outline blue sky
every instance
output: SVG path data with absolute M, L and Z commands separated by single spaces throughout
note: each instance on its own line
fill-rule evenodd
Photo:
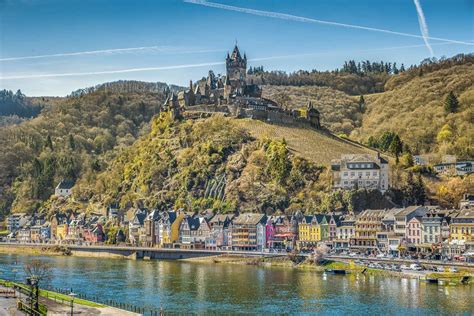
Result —
M 76 89 L 119 79 L 158 81 L 184 85 L 205 75 L 210 68 L 217 73 L 224 73 L 223 61 L 227 51 L 231 50 L 236 40 L 251 61 L 249 65 L 262 65 L 268 70 L 335 69 L 348 59 L 393 61 L 407 65 L 414 64 L 431 55 L 421 36 L 421 32 L 416 7 L 413 0 L 314 0 L 310 1 L 278 0 L 214 0 L 210 2 L 241 8 L 259 10 L 258 15 L 227 8 L 219 8 L 176 0 L 162 1 L 138 0 L 0 0 L 0 89 L 20 89 L 28 95 L 65 95 Z M 474 42 L 474 0 L 420 0 L 430 37 L 444 40 L 429 40 L 436 57 L 473 52 L 474 46 L 455 42 Z M 379 31 L 315 22 L 314 19 L 377 29 Z M 291 17 L 268 17 L 275 12 L 291 15 Z M 393 34 L 386 30 L 414 35 L 410 36 Z M 26 56 L 37 56 L 29 59 L 14 59 Z

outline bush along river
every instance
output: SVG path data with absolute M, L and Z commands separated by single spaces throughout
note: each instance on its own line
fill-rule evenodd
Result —
M 91 297 L 99 297 L 102 301 L 110 300 L 154 310 L 162 308 L 165 312 L 201 314 L 307 314 L 330 315 L 431 315 L 435 314 L 452 315 L 474 315 L 474 285 L 456 286 L 445 286 L 420 282 L 415 279 L 399 278 L 355 273 L 347 275 L 335 275 L 312 271 L 289 268 L 191 262 L 181 261 L 141 261 L 95 258 L 48 256 L 41 257 L 15 254 L 0 254 L 0 278 L 13 279 L 24 281 L 23 265 L 33 259 L 40 259 L 50 264 L 52 277 L 44 287 L 60 288 Z

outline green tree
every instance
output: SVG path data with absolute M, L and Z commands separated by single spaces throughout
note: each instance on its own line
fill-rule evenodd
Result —
M 364 112 L 365 108 L 365 100 L 363 95 L 360 95 L 359 102 L 358 101 L 359 108 L 359 112 L 362 112 L 360 113 Z
M 380 138 L 379 142 L 378 143 L 380 149 L 384 151 L 388 151 L 390 146 L 392 142 L 394 137 L 395 137 L 395 133 L 387 131 L 388 132 L 384 132 L 384 133 Z
M 405 204 L 413 204 L 416 198 L 415 194 L 416 190 L 415 186 L 416 186 L 414 179 L 413 174 L 410 170 L 406 177 L 405 185 L 403 189 L 404 198 Z
M 46 141 L 45 147 L 46 146 L 48 148 L 52 151 L 53 151 L 53 143 L 50 135 L 48 134 Z
M 71 133 L 69 136 L 69 145 L 70 149 L 74 151 L 76 147 L 75 141 L 73 136 Z
M 412 153 L 408 151 L 406 151 L 403 155 L 400 160 L 402 166 L 405 168 L 413 167 L 414 163 L 414 159 Z
M 449 114 L 449 113 L 453 113 L 457 112 L 459 106 L 459 102 L 453 91 L 450 91 L 447 96 L 444 103 L 445 112 Z
M 416 202 L 417 205 L 424 205 L 424 204 L 426 200 L 426 195 L 424 183 L 421 174 L 418 174 L 417 180 L 415 183 L 414 191 L 414 195 Z
M 395 135 L 395 136 L 392 140 L 389 147 L 389 151 L 395 155 L 396 159 L 396 163 L 398 164 L 399 160 L 399 156 L 402 151 L 403 145 L 398 135 Z
M 369 136 L 368 140 L 367 141 L 367 146 L 374 148 L 378 148 L 379 146 L 377 139 L 373 136 Z

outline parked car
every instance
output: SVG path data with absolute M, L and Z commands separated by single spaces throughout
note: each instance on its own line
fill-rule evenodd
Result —
M 424 269 L 420 266 L 421 265 L 416 264 L 411 264 L 410 267 L 410 269 L 416 271 L 420 271 Z
M 391 266 L 391 270 L 396 271 L 401 271 L 400 267 L 398 265 L 392 264 Z
M 380 253 L 379 255 L 378 253 L 376 257 L 379 258 L 385 258 L 386 257 L 384 253 Z
M 436 269 L 437 272 L 445 272 L 445 271 L 444 267 L 440 266 L 439 265 Z
M 400 266 L 401 271 L 402 270 L 406 270 L 410 269 L 407 265 L 403 264 Z
M 459 272 L 458 271 L 456 267 L 450 267 L 450 272 L 455 273 Z

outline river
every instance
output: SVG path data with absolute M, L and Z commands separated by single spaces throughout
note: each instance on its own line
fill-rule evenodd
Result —
M 311 271 L 286 268 L 269 268 L 253 266 L 172 261 L 140 261 L 112 259 L 69 257 L 37 257 L 12 254 L 0 254 L 0 278 L 17 279 L 24 279 L 23 264 L 34 258 L 38 258 L 51 264 L 53 277 L 49 282 L 51 286 L 65 289 L 71 289 L 75 292 L 104 298 L 148 308 L 162 308 L 166 311 L 181 313 L 188 312 L 205 315 L 210 314 L 307 314 L 330 315 L 427 315 L 439 314 L 468 315 L 474 314 L 474 285 L 462 286 L 444 286 L 424 283 L 417 280 L 355 274 L 346 276 L 325 274 Z

